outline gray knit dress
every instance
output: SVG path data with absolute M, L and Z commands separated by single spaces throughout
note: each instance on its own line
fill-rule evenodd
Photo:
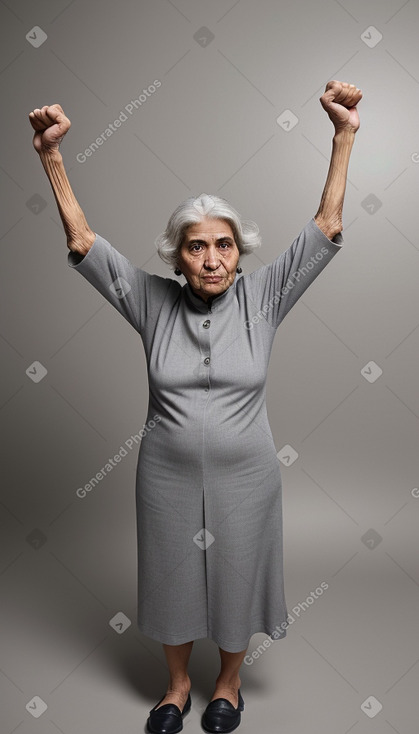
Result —
M 252 633 L 263 632 L 278 640 L 286 635 L 287 608 L 284 594 L 281 471 L 266 411 L 266 381 L 269 358 L 277 326 L 343 244 L 342 232 L 330 240 L 312 218 L 287 250 L 270 263 L 236 279 L 226 291 L 206 302 L 193 292 L 188 283 L 150 274 L 132 263 L 99 234 L 85 257 L 69 251 L 67 264 L 89 281 L 124 317 L 140 335 L 146 355 L 149 391 L 149 402 L 145 433 L 139 448 L 136 475 L 136 507 L 138 550 L 138 628 L 141 633 L 160 642 L 175 645 L 207 636 L 229 653 L 247 649 Z

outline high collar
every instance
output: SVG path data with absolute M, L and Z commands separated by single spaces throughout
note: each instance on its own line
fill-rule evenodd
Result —
M 194 292 L 188 282 L 183 286 L 184 295 L 187 302 L 191 306 L 202 313 L 211 313 L 220 311 L 228 307 L 234 297 L 237 283 L 237 275 L 233 282 L 225 291 L 218 295 L 212 296 L 206 301 Z

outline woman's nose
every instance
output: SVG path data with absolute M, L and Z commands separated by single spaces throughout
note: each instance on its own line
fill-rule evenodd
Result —
M 219 262 L 218 258 L 215 252 L 208 252 L 205 261 L 205 267 L 209 268 L 210 269 L 214 269 L 218 266 Z

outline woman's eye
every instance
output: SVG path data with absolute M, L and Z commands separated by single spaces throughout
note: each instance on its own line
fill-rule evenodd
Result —
M 201 244 L 197 243 L 190 247 L 191 252 L 197 252 L 201 251 L 203 246 Z M 227 241 L 224 242 L 220 242 L 219 245 L 220 248 L 225 250 L 229 248 L 231 244 Z

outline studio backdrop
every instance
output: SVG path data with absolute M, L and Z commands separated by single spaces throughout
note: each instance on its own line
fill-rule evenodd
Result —
M 419 578 L 417 535 L 419 512 L 419 253 L 417 196 L 419 181 L 419 69 L 417 0 L 173 1 L 1 1 L 0 92 L 2 101 L 1 220 L 1 466 L 0 540 L 2 734 L 135 731 L 165 675 L 161 646 L 136 630 L 136 580 L 135 467 L 146 421 L 148 398 L 146 363 L 140 336 L 96 290 L 68 265 L 66 238 L 51 188 L 33 146 L 29 111 L 59 102 L 73 124 L 60 147 L 71 185 L 90 226 L 137 266 L 164 277 L 177 277 L 158 255 L 154 242 L 179 202 L 203 192 L 223 197 L 260 228 L 262 247 L 240 260 L 246 275 L 284 252 L 318 209 L 330 158 L 333 126 L 318 101 L 329 79 L 344 80 L 362 88 L 359 128 L 350 161 L 343 215 L 343 246 L 289 313 L 276 333 L 267 382 L 268 413 L 283 479 L 285 593 L 291 620 L 286 639 L 271 642 L 263 632 L 252 637 L 242 676 L 255 709 L 242 724 L 242 732 L 254 730 L 251 717 L 264 717 L 267 732 L 275 731 L 279 706 L 285 734 L 301 732 L 411 734 L 417 731 Z M 210 673 L 199 665 L 205 651 L 216 667 L 216 648 L 208 639 L 197 640 L 191 663 L 196 671 L 197 698 L 205 700 Z

